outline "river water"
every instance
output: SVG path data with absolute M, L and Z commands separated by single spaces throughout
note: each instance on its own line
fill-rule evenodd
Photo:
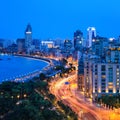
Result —
M 0 83 L 4 81 L 12 80 L 16 78 L 20 78 L 21 76 L 25 76 L 36 72 L 39 71 L 41 71 L 44 67 L 48 65 L 48 63 L 44 61 L 36 59 L 23 57 L 17 56 L 4 55 L 0 55 Z

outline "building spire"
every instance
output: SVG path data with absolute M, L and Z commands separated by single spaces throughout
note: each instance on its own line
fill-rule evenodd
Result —
M 25 33 L 28 32 L 32 32 L 32 28 L 30 24 L 29 22 L 26 28 Z

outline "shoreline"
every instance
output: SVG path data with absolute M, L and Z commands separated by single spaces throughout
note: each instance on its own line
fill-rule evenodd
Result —
M 2 84 L 2 83 L 7 81 L 16 82 L 23 82 L 28 81 L 33 78 L 36 77 L 38 77 L 40 73 L 44 72 L 44 68 L 45 69 L 52 66 L 52 60 L 45 58 L 38 57 L 34 56 L 22 55 L 16 55 L 18 54 L 12 56 L 24 57 L 29 58 L 30 58 L 38 60 L 45 62 L 49 63 L 48 64 L 48 65 L 44 67 L 40 70 L 36 70 L 24 75 L 20 75 L 15 77 L 11 79 L 9 79 L 9 78 L 5 80 L 1 80 L 0 84 Z

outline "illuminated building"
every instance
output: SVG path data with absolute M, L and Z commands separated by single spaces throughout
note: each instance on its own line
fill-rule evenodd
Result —
M 84 45 L 83 37 L 83 33 L 79 30 L 77 30 L 74 34 L 74 48 L 76 52 L 77 50 L 77 54 L 78 66 L 78 76 L 77 80 L 78 84 L 78 90 L 82 91 L 83 89 L 84 83 L 83 85 L 84 81 L 84 69 L 83 56 L 83 52 L 82 54 L 83 48 L 83 43 Z
M 97 56 L 104 57 L 105 55 L 105 53 L 108 48 L 108 42 L 109 42 L 107 38 L 98 36 L 96 36 L 92 41 L 92 54 L 99 55 Z
M 120 93 L 120 64 L 112 63 L 96 63 L 98 64 L 94 63 L 92 69 L 93 67 L 93 80 L 92 78 L 93 82 L 93 94 L 94 98 L 97 97 L 108 94 L 110 95 Z
M 84 92 L 86 97 L 90 97 L 91 96 L 93 92 L 92 93 L 93 87 L 93 64 L 96 63 L 100 62 L 100 57 L 99 57 L 95 55 L 86 55 L 84 59 Z
M 43 48 L 47 49 L 55 47 L 54 46 L 54 42 L 52 41 L 41 41 L 41 50 Z
M 83 63 L 84 59 L 83 61 L 84 57 L 83 54 L 81 54 L 83 53 L 78 51 L 78 90 L 83 91 L 85 90 L 83 90 L 84 88 L 84 61 Z
M 96 29 L 94 27 L 90 27 L 86 30 L 88 31 L 87 40 L 87 47 L 91 47 L 92 46 L 92 42 L 93 40 L 96 36 Z
M 115 95 L 120 93 L 120 47 L 118 46 L 114 46 L 109 48 L 105 57 L 105 60 L 101 59 L 101 57 L 100 56 L 92 55 L 87 55 L 84 62 L 84 80 L 85 96 L 89 97 L 93 96 L 92 97 L 94 101 L 96 97 L 98 97 L 106 95 Z
M 76 51 L 77 49 L 77 51 L 81 49 L 83 45 L 83 33 L 79 30 L 77 30 L 74 34 L 74 47 Z
M 120 46 L 119 45 L 116 45 L 109 47 L 108 51 L 107 49 L 106 57 L 106 61 L 109 63 L 120 63 Z
M 66 53 L 66 55 L 70 55 L 71 50 L 72 46 L 72 44 L 71 40 L 65 40 L 64 43 L 64 53 Z
M 28 24 L 26 29 L 25 32 L 25 41 L 26 53 L 29 54 L 30 54 L 30 53 L 32 50 L 32 28 L 30 24 Z

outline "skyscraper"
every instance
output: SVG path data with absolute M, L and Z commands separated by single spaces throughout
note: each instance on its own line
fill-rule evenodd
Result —
M 82 48 L 83 38 L 83 34 L 80 30 L 76 30 L 78 31 L 74 32 L 74 46 L 75 50 L 80 50 Z
M 109 43 L 108 38 L 97 36 L 93 39 L 91 49 L 92 47 L 92 53 L 97 55 L 101 57 L 105 57 L 106 50 L 108 49 L 108 41 Z
M 29 54 L 30 54 L 30 53 L 32 50 L 32 28 L 30 24 L 28 24 L 26 29 L 25 32 L 25 43 L 26 53 Z
M 87 41 L 87 47 L 91 47 L 92 45 L 92 41 L 96 36 L 96 29 L 93 27 L 88 27 L 87 32 L 88 30 Z
M 83 57 L 83 52 L 82 54 L 83 48 L 83 33 L 79 30 L 77 30 L 74 34 L 74 47 L 77 52 L 78 57 L 77 55 L 78 65 L 79 70 L 78 73 L 78 77 L 77 75 L 78 79 L 77 77 L 78 86 L 78 90 L 81 90 L 82 92 L 83 84 L 84 77 L 83 79 L 84 72 Z

